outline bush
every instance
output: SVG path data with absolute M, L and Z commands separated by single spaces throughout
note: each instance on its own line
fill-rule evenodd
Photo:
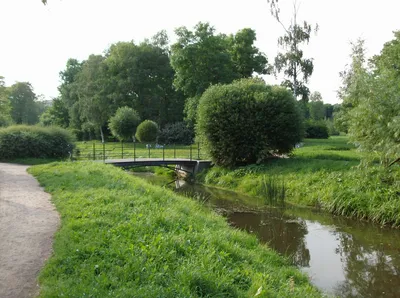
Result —
M 140 142 L 144 143 L 148 143 L 156 141 L 158 133 L 159 132 L 158 125 L 154 122 L 150 120 L 146 120 L 141 123 L 138 125 L 136 133 L 136 137 L 139 141 Z
M 65 129 L 57 127 L 47 127 L 33 126 L 18 125 L 5 128 L 0 128 L 0 160 L 7 160 L 17 158 L 63 158 L 68 157 L 74 146 L 73 142 L 74 140 L 73 134 Z
M 210 87 L 201 97 L 199 105 L 197 131 L 199 138 L 204 144 L 213 160 L 216 164 L 224 166 L 231 166 L 255 163 L 260 161 L 266 157 L 277 154 L 288 153 L 292 150 L 295 144 L 300 141 L 303 134 L 302 127 L 301 115 L 295 100 L 290 92 L 283 87 L 266 85 L 262 80 L 244 79 L 228 85 L 218 85 Z
M 116 112 L 114 116 L 110 118 L 109 123 L 109 127 L 112 135 L 122 141 L 125 140 L 132 140 L 132 138 L 135 134 L 136 129 L 140 121 L 139 115 L 134 109 L 127 107 L 120 107 Z
M 178 144 L 189 145 L 193 143 L 194 136 L 192 132 L 186 125 L 184 122 L 176 122 L 178 123 L 170 124 L 166 125 L 160 132 L 158 141 L 162 144 Z
M 325 122 L 321 121 L 307 121 L 306 123 L 305 136 L 306 138 L 323 139 L 327 139 L 329 136 L 328 128 Z

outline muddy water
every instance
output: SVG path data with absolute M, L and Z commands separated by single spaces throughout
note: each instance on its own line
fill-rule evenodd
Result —
M 293 208 L 266 208 L 260 204 L 249 206 L 248 202 L 255 201 L 250 198 L 231 192 L 202 186 L 176 182 L 168 186 L 187 196 L 194 197 L 225 215 L 232 226 L 245 230 L 258 236 L 260 240 L 291 260 L 293 264 L 297 266 L 310 277 L 311 282 L 327 294 L 342 297 L 400 297 L 400 230 L 384 228 L 368 223 L 332 216 L 328 214 L 307 209 Z M 140 174 L 138 175 L 155 184 L 165 185 L 165 180 L 151 175 Z

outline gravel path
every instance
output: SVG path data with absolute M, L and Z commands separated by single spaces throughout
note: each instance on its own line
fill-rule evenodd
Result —
M 59 225 L 59 217 L 54 207 L 50 202 L 50 195 L 44 192 L 35 179 L 26 172 L 27 166 L 12 164 L 0 163 L 0 298 L 7 298 L 32 297 L 38 294 L 37 276 L 45 261 L 51 255 L 53 236 Z

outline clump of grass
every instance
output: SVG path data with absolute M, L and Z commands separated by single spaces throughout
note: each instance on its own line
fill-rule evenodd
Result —
M 259 193 L 259 196 L 262 196 L 264 199 L 266 204 L 277 206 L 284 206 L 285 202 L 285 198 L 286 190 L 284 181 L 277 178 L 278 177 L 272 176 L 268 176 L 268 178 L 264 175 L 261 180 L 262 181 L 261 186 Z
M 256 237 L 230 227 L 225 220 L 198 202 L 150 184 L 117 168 L 99 163 L 57 163 L 31 167 L 30 171 L 52 196 L 53 201 L 61 216 L 61 226 L 55 237 L 53 256 L 48 261 L 40 275 L 41 297 L 253 297 L 261 287 L 263 289 L 257 297 L 319 297 L 320 293 L 310 285 L 307 278 L 275 252 L 260 244 Z M 291 285 L 291 277 L 296 285 L 295 289 Z

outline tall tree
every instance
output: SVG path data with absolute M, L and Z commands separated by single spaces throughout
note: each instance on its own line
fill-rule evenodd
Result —
M 82 121 L 92 123 L 100 133 L 102 141 L 103 143 L 105 141 L 103 128 L 113 112 L 113 106 L 109 97 L 108 88 L 109 85 L 107 75 L 106 66 L 104 62 L 105 58 L 100 55 L 90 55 L 88 59 L 83 63 L 81 72 L 78 75 L 78 92 L 80 115 Z
M 178 38 L 177 42 L 172 46 L 171 64 L 176 73 L 175 76 L 174 84 L 177 89 L 182 90 L 187 97 L 192 97 L 201 95 L 210 85 L 220 83 L 229 83 L 240 76 L 234 70 L 234 65 L 229 50 L 229 42 L 226 35 L 220 34 L 215 34 L 215 28 L 206 23 L 198 23 L 195 27 L 193 32 L 185 27 L 179 27 L 175 32 Z
M 63 104 L 68 111 L 70 122 L 70 126 L 77 129 L 81 129 L 82 121 L 80 117 L 79 107 L 78 86 L 78 76 L 82 69 L 82 63 L 75 59 L 68 59 L 65 70 L 61 71 L 59 74 L 61 81 L 61 83 L 58 89 L 60 93 L 60 98 Z
M 197 109 L 198 102 L 200 97 L 205 90 L 212 85 L 220 83 L 225 84 L 230 83 L 236 79 L 250 77 L 255 73 L 266 74 L 269 70 L 266 56 L 259 51 L 254 45 L 256 38 L 254 30 L 246 28 L 238 32 L 234 35 L 228 36 L 224 34 L 216 34 L 215 29 L 208 23 L 198 23 L 192 31 L 184 27 L 178 28 L 175 32 L 178 37 L 177 42 L 171 46 L 171 64 L 176 73 L 174 83 L 175 87 L 183 92 L 186 97 L 185 108 L 186 120 L 192 127 L 196 121 Z
M 342 103 L 340 109 L 335 115 L 335 121 L 338 128 L 342 131 L 347 132 L 349 127 L 349 122 L 351 122 L 351 117 L 350 112 L 353 108 L 357 107 L 362 99 L 366 97 L 369 89 L 370 80 L 371 78 L 366 65 L 366 54 L 365 41 L 359 38 L 357 41 L 351 44 L 351 56 L 350 54 L 351 61 L 350 65 L 346 67 L 346 69 L 339 74 L 342 82 L 342 84 L 338 91 L 338 96 Z
M 393 40 L 385 44 L 380 54 L 374 57 L 370 62 L 371 70 L 367 71 L 361 67 L 364 59 L 363 51 L 356 60 L 358 67 L 357 69 L 361 68 L 358 74 L 350 80 L 346 90 L 347 92 L 343 102 L 347 101 L 354 106 L 349 112 L 348 122 L 351 139 L 357 144 L 361 150 L 378 153 L 383 163 L 386 164 L 394 160 L 400 160 L 400 66 L 400 31 L 397 31 Z
M 34 124 L 38 122 L 38 113 L 37 108 L 35 104 L 36 96 L 30 83 L 26 82 L 17 82 L 9 88 L 8 96 L 11 104 L 11 116 L 13 121 L 17 124 Z
M 280 9 L 277 3 L 279 1 L 269 0 L 272 15 L 281 25 L 284 30 L 284 35 L 278 38 L 278 44 L 283 50 L 283 52 L 279 53 L 275 59 L 275 68 L 277 73 L 283 72 L 285 79 L 281 84 L 291 89 L 295 97 L 300 98 L 303 103 L 307 103 L 310 91 L 306 85 L 313 72 L 314 67 L 312 59 L 304 57 L 304 53 L 301 48 L 303 44 L 308 44 L 310 39 L 313 28 L 310 24 L 305 21 L 303 23 L 299 23 L 298 18 L 298 13 L 299 7 L 296 1 L 293 4 L 293 14 L 289 26 L 286 26 L 282 21 L 280 17 Z M 316 24 L 313 31 L 318 32 L 318 25 Z
M 150 41 L 146 41 L 138 45 L 131 42 L 120 42 L 113 45 L 109 49 L 105 63 L 108 67 L 109 77 L 112 87 L 111 96 L 116 106 L 128 106 L 136 110 L 142 119 L 150 119 L 156 121 L 162 127 L 167 123 L 171 123 L 182 120 L 184 99 L 181 92 L 177 92 L 173 87 L 174 71 L 171 66 L 167 44 L 168 44 L 168 39 L 165 33 L 160 32 Z
M 11 110 L 11 108 L 8 96 L 8 91 L 5 85 L 4 78 L 5 77 L 0 76 L 0 127 L 8 125 L 11 121 L 10 108 Z
M 245 28 L 230 36 L 230 47 L 229 51 L 235 68 L 235 71 L 239 74 L 240 78 L 247 78 L 251 77 L 254 73 L 265 74 L 269 74 L 270 70 L 267 57 L 262 53 L 260 51 L 254 44 L 256 40 L 256 33 L 253 29 Z
M 310 96 L 310 102 L 308 103 L 310 119 L 318 121 L 319 120 L 323 120 L 325 117 L 325 106 L 322 100 L 322 95 L 317 91 L 313 92 Z

